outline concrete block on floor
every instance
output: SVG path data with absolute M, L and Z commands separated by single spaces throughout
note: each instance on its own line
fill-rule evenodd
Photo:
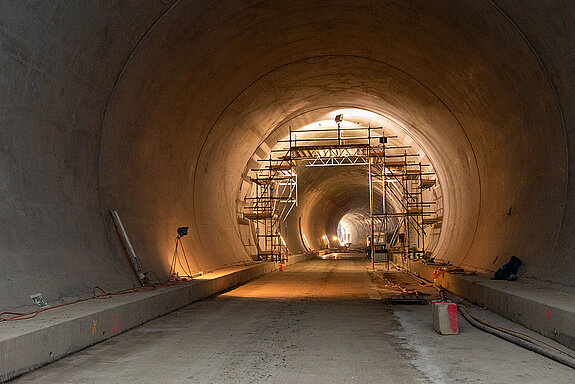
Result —
M 436 332 L 443 335 L 454 335 L 459 334 L 458 322 L 457 315 L 457 305 L 453 303 L 441 302 L 436 302 L 432 304 L 433 327 Z
M 404 264 L 400 260 L 396 260 L 399 266 L 406 268 L 422 278 L 432 282 L 448 291 L 466 299 L 475 304 L 486 308 L 510 320 L 526 327 L 571 349 L 575 349 L 575 301 L 575 297 L 568 293 L 549 288 L 537 287 L 521 281 L 504 281 L 490 280 L 490 276 L 482 275 L 470 276 L 446 273 L 434 274 L 438 266 L 425 264 L 421 262 L 413 261 Z

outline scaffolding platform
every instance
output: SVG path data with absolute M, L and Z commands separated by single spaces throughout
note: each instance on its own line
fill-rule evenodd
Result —
M 312 167 L 343 166 L 364 166 L 368 168 L 370 219 L 372 240 L 375 233 L 385 233 L 383 244 L 389 249 L 399 250 L 405 256 L 410 252 L 415 255 L 425 254 L 425 242 L 426 232 L 424 227 L 437 222 L 436 213 L 428 208 L 436 202 L 424 200 L 424 191 L 437 186 L 436 175 L 418 160 L 419 154 L 410 152 L 408 146 L 394 146 L 387 140 L 396 136 L 386 136 L 383 127 L 361 127 L 345 128 L 341 126 L 342 117 L 335 119 L 338 127 L 290 131 L 288 139 L 277 141 L 283 146 L 272 150 L 268 159 L 261 159 L 262 167 L 251 170 L 256 174 L 251 179 L 255 186 L 255 196 L 249 199 L 254 203 L 244 214 L 245 218 L 251 220 L 259 258 L 263 260 L 281 260 L 286 249 L 281 232 L 281 225 L 297 201 L 297 177 L 296 166 L 301 165 Z M 387 230 L 390 219 L 395 221 L 396 231 L 389 240 Z M 393 199 L 398 210 L 390 212 L 386 199 Z M 375 198 L 382 198 L 381 211 L 376 211 Z M 371 246 L 372 256 L 375 245 L 373 240 Z

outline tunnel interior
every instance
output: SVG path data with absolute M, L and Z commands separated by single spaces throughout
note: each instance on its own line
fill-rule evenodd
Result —
M 427 253 L 431 255 L 439 239 L 443 220 L 443 197 L 432 164 L 424 150 L 419 145 L 419 140 L 411 135 L 408 129 L 396 119 L 358 108 L 322 109 L 302 113 L 277 127 L 256 150 L 244 172 L 244 187 L 239 189 L 245 194 L 239 197 L 239 212 L 248 207 L 252 208 L 257 195 L 262 195 L 262 187 L 255 181 L 258 175 L 270 168 L 270 159 L 282 159 L 281 155 L 296 153 L 294 148 L 305 151 L 310 148 L 330 148 L 332 153 L 326 157 L 318 151 L 313 152 L 314 160 L 292 160 L 293 171 L 297 176 L 297 190 L 292 194 L 296 197 L 295 202 L 278 210 L 280 221 L 286 222 L 278 228 L 288 244 L 289 252 L 302 252 L 307 250 L 301 238 L 306 237 L 310 249 L 333 248 L 342 246 L 346 243 L 356 249 L 366 248 L 366 237 L 371 235 L 371 213 L 383 213 L 383 190 L 386 190 L 386 212 L 392 214 L 402 212 L 403 181 L 388 175 L 387 186 L 383 188 L 382 179 L 371 177 L 373 192 L 370 200 L 370 185 L 369 168 L 359 156 L 339 157 L 334 153 L 337 149 L 338 126 L 341 130 L 341 145 L 360 145 L 370 142 L 373 149 L 383 148 L 383 144 L 378 144 L 381 137 L 386 139 L 387 161 L 414 163 L 414 159 L 425 164 L 424 178 L 435 183 L 433 189 L 423 191 L 422 196 L 438 220 L 433 227 L 427 228 L 420 235 L 427 243 Z M 400 217 L 392 216 L 386 219 L 376 216 L 373 221 L 376 234 L 387 228 L 389 240 L 401 226 Z M 243 242 L 248 245 L 248 253 L 256 255 L 254 225 L 252 221 L 249 231 L 245 228 Z M 278 180 L 277 195 L 286 194 L 286 186 Z M 273 160 L 278 165 L 290 166 L 285 161 Z M 340 238 L 342 231 L 349 234 L 349 239 Z M 254 161 L 259 162 L 257 168 L 260 172 L 254 172 Z M 339 123 L 335 122 L 336 115 L 343 119 Z M 395 170 L 392 175 L 399 174 L 404 171 Z M 285 175 L 274 174 L 279 179 Z M 355 153 L 353 148 L 346 153 Z M 290 215 L 281 215 L 286 210 Z M 384 219 L 388 224 L 386 228 L 383 223 Z M 379 136 L 370 139 L 371 134 Z M 412 242 L 417 245 L 415 237 Z
M 336 3 L 326 1 L 252 2 L 151 1 L 142 6 L 120 2 L 81 4 L 22 2 L 0 4 L 1 59 L 1 147 L 3 228 L 0 238 L 0 308 L 7 309 L 30 305 L 29 295 L 40 290 L 52 302 L 89 294 L 95 284 L 121 289 L 138 283 L 109 212 L 117 210 L 143 267 L 167 278 L 178 226 L 189 226 L 190 234 L 182 239 L 193 271 L 208 271 L 252 261 L 249 226 L 242 217 L 242 208 L 252 189 L 248 173 L 292 130 L 326 124 L 342 112 L 347 124 L 379 124 L 432 165 L 439 186 L 433 191 L 442 224 L 429 244 L 435 258 L 483 273 L 492 273 L 514 255 L 525 261 L 519 278 L 573 291 L 573 202 L 568 149 L 573 137 L 573 75 L 574 41 L 573 4 L 561 2 L 526 5 L 504 0 L 487 2 L 461 1 L 456 4 L 405 1 Z M 366 171 L 355 169 L 302 169 L 298 205 L 285 222 L 287 244 L 293 253 L 325 247 L 323 236 L 337 236 L 340 222 L 346 225 L 354 243 L 363 241 L 366 231 Z

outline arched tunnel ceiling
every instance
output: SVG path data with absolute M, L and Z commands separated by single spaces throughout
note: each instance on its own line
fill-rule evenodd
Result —
M 302 216 L 302 229 L 311 245 L 321 249 L 321 239 L 325 234 L 331 239 L 337 232 L 338 225 L 342 219 L 347 216 L 348 220 L 353 216 L 358 222 L 358 231 L 362 236 L 362 241 L 358 243 L 357 239 L 354 245 L 360 247 L 365 246 L 365 235 L 363 225 L 369 222 L 369 180 L 366 166 L 358 167 L 345 166 L 341 167 L 312 167 L 298 166 L 298 183 L 299 207 L 295 208 L 293 218 L 289 221 L 295 227 L 294 218 Z M 382 201 L 381 188 L 374 187 L 374 212 L 382 212 Z M 392 202 L 387 201 L 388 212 L 398 212 L 398 207 Z
M 440 249 L 452 263 L 493 270 L 493 259 L 519 247 L 506 241 L 520 223 L 503 215 L 513 205 L 518 213 L 531 211 L 535 180 L 519 177 L 513 169 L 528 169 L 543 140 L 562 149 L 563 134 L 560 129 L 542 132 L 539 123 L 560 125 L 553 98 L 541 67 L 518 31 L 495 8 L 470 2 L 461 8 L 445 8 L 429 5 L 386 4 L 380 9 L 360 6 L 334 7 L 327 3 L 295 3 L 253 7 L 220 3 L 213 9 L 198 13 L 196 4 L 185 2 L 176 5 L 149 34 L 130 61 L 111 100 L 104 131 L 101 173 L 103 206 L 121 205 L 128 216 L 138 216 L 136 231 L 148 230 L 146 250 L 167 242 L 170 236 L 164 229 L 173 217 L 183 216 L 193 227 L 192 253 L 210 255 L 208 260 L 231 261 L 244 258 L 237 234 L 235 210 L 239 178 L 253 151 L 285 118 L 325 106 L 358 106 L 397 117 L 406 122 L 436 164 L 438 176 L 445 188 L 445 215 L 452 226 L 444 229 L 450 242 Z M 563 183 L 558 177 L 549 177 L 545 199 L 556 202 L 547 218 L 550 231 L 557 230 Z M 541 242 L 525 250 L 549 248 L 553 241 L 539 229 L 528 229 Z M 559 151 L 546 155 L 548 165 L 561 172 L 565 154 Z M 117 189 L 119 180 L 133 180 L 137 198 L 130 189 Z M 127 156 L 119 146 L 132 142 L 133 151 Z M 181 201 L 176 205 L 170 203 L 175 195 Z M 517 56 L 523 58 L 521 66 L 515 65 Z M 530 198 L 517 191 L 529 190 Z M 145 187 L 156 184 L 162 185 L 161 189 Z
M 192 234 L 185 239 L 195 269 L 209 270 L 248 259 L 239 234 L 237 202 L 241 194 L 243 172 L 262 143 L 270 143 L 287 123 L 299 117 L 313 121 L 312 113 L 323 109 L 360 108 L 397 119 L 404 125 L 433 162 L 442 187 L 445 212 L 444 239 L 435 252 L 455 264 L 491 272 L 513 253 L 525 260 L 524 276 L 574 286 L 571 229 L 575 221 L 567 147 L 572 144 L 573 118 L 574 5 L 562 1 L 528 4 L 507 1 L 439 3 L 409 1 L 334 3 L 330 1 L 250 2 L 199 2 L 181 1 L 132 5 L 120 2 L 60 5 L 21 2 L 0 5 L 0 28 L 4 41 L 0 54 L 5 75 L 1 77 L 4 136 L 1 161 L 8 174 L 2 189 L 6 215 L 2 241 L 6 306 L 14 306 L 27 298 L 8 277 L 39 278 L 43 273 L 36 260 L 42 254 L 42 265 L 61 274 L 82 270 L 84 277 L 65 283 L 56 278 L 38 279 L 48 297 L 86 292 L 102 278 L 119 287 L 133 281 L 107 211 L 118 208 L 145 267 L 165 272 L 171 256 L 175 227 L 189 224 Z M 32 225 L 40 228 L 37 236 L 22 245 L 19 234 Z
M 337 234 L 337 229 L 340 219 L 348 212 L 355 210 L 361 210 L 369 216 L 369 192 L 367 184 L 368 177 L 365 167 L 361 169 L 348 167 L 338 167 L 316 168 L 302 166 L 298 168 L 298 184 L 299 204 L 301 208 L 295 210 L 295 215 L 302 216 L 302 229 L 311 244 L 317 248 L 321 248 L 321 239 L 325 234 L 331 239 L 333 235 Z M 378 198 L 380 208 L 382 201 Z
M 196 175 L 193 183 L 198 194 L 195 198 L 208 206 L 217 208 L 227 215 L 228 223 L 235 221 L 237 175 L 242 173 L 257 145 L 279 126 L 285 130 L 291 116 L 303 117 L 309 109 L 320 112 L 323 106 L 356 105 L 392 116 L 397 116 L 410 127 L 412 136 L 421 141 L 424 147 L 437 164 L 439 178 L 464 175 L 465 180 L 454 193 L 459 194 L 449 201 L 460 204 L 460 209 L 445 203 L 446 215 L 460 215 L 457 219 L 451 220 L 452 227 L 459 226 L 463 223 L 473 228 L 476 224 L 478 200 L 480 195 L 477 171 L 472 149 L 458 122 L 438 98 L 411 77 L 388 65 L 367 59 L 347 56 L 326 56 L 303 60 L 282 67 L 272 72 L 243 91 L 218 118 L 204 144 L 197 169 L 201 170 L 200 176 Z M 235 236 L 232 227 L 225 223 L 212 227 L 210 232 L 222 237 L 217 239 L 203 238 L 193 242 L 220 243 Z M 460 247 L 469 247 L 472 231 L 451 231 L 450 241 L 452 250 L 458 242 Z M 202 223 L 197 224 L 206 228 L 214 225 L 213 214 L 206 212 Z M 223 175 L 235 175 L 236 179 L 219 186 Z M 426 120 L 421 119 L 421 108 L 434 117 Z M 452 158 L 445 158 L 444 148 L 453 148 Z M 363 89 L 369 85 L 374 90 L 371 95 L 364 94 Z M 128 177 L 113 171 L 114 176 L 119 178 Z M 118 137 L 119 145 L 125 142 L 125 138 Z M 177 142 L 187 143 L 182 135 Z M 118 164 L 117 159 L 113 159 L 112 164 Z M 183 135 L 195 133 L 184 131 Z M 118 149 L 109 153 L 120 153 Z M 345 179 L 340 179 L 339 183 L 345 183 Z M 131 206 L 135 207 L 131 198 Z

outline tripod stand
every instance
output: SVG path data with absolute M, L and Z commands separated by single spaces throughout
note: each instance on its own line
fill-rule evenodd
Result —
M 184 248 L 181 238 L 185 235 L 179 234 L 176 238 L 175 245 L 169 276 L 170 281 L 175 276 L 176 280 L 182 277 L 192 278 L 192 274 Z M 182 253 L 184 258 L 187 269 L 184 266 L 179 256 L 178 247 L 181 248 Z M 180 277 L 176 271 L 176 267 L 177 263 L 186 275 L 181 276 Z

